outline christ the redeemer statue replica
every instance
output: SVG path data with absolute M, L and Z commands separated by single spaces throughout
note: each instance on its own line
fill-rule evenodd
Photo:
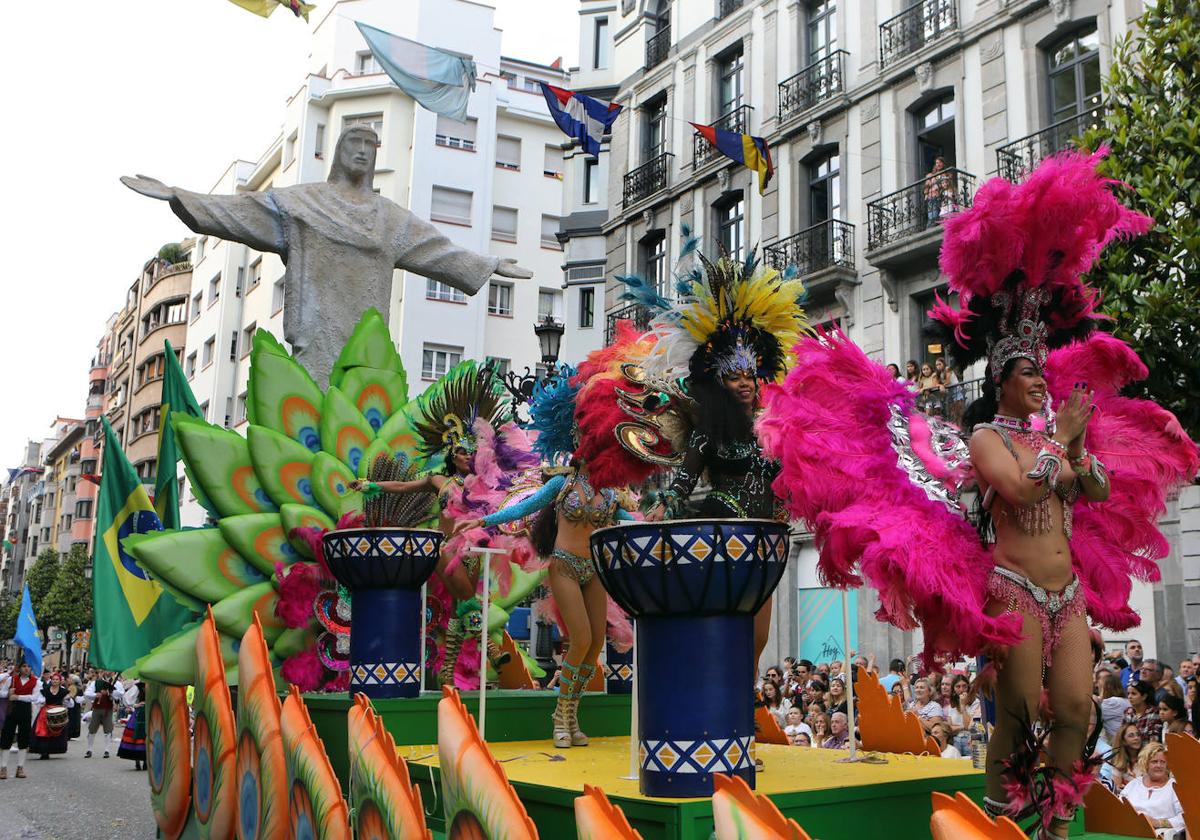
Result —
M 509 278 L 530 278 L 533 273 L 511 260 L 477 254 L 458 246 L 413 213 L 372 191 L 378 136 L 369 126 L 352 126 L 341 134 L 327 181 L 232 195 L 202 194 L 168 186 L 155 179 L 140 175 L 121 179 L 126 186 L 146 196 L 167 201 L 175 213 L 192 231 L 242 243 L 259 251 L 278 253 L 285 263 L 284 335 L 296 357 L 323 387 L 338 355 L 363 310 L 375 306 L 387 319 L 391 306 L 393 269 L 408 270 L 474 295 L 494 273 Z

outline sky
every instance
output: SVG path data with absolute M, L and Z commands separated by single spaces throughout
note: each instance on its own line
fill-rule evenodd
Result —
M 163 245 L 189 233 L 164 204 L 139 196 L 118 183 L 119 175 L 141 173 L 196 190 L 208 189 L 235 158 L 256 159 L 280 130 L 286 99 L 302 84 L 309 50 L 309 28 L 283 8 L 265 20 L 224 0 L 122 0 L 106 3 L 8 3 L 0 31 L 0 66 L 4 70 L 6 129 L 0 132 L 0 159 L 7 167 L 0 185 L 0 447 L 0 468 L 18 465 L 26 440 L 50 436 L 55 416 L 83 417 L 89 365 L 109 315 L 118 309 L 141 267 Z M 540 0 L 533 16 L 531 0 L 491 0 L 505 55 L 548 64 L 561 55 L 566 68 L 578 63 L 577 0 Z

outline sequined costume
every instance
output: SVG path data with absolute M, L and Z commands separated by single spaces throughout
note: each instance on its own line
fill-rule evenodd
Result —
M 703 517 L 759 518 L 782 520 L 787 516 L 770 486 L 779 471 L 779 463 L 764 456 L 756 439 L 712 446 L 705 433 L 694 429 L 689 437 L 684 459 L 666 493 L 671 502 L 669 513 L 673 516 L 684 515 L 691 507 L 686 503 L 703 474 L 707 474 L 710 491 L 695 507 L 695 515 Z

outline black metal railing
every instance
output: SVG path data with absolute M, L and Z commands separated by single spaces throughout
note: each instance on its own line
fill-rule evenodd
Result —
M 623 320 L 631 320 L 639 330 L 647 330 L 653 316 L 650 310 L 640 304 L 630 303 L 607 314 L 606 321 L 605 342 L 610 345 L 615 338 L 616 326 L 617 322 Z
M 919 181 L 868 203 L 868 251 L 873 250 L 922 232 L 940 223 L 941 219 L 956 211 L 970 207 L 977 181 L 974 175 L 954 168 L 947 168 L 935 174 L 931 174 Z
M 941 389 L 931 389 L 920 392 L 916 383 L 911 383 L 910 387 L 917 391 L 916 408 L 926 415 L 949 421 L 957 425 L 961 425 L 965 408 L 982 395 L 982 388 L 983 378 L 952 382 Z
M 1043 159 L 1065 149 L 1074 148 L 1084 133 L 1089 129 L 1103 124 L 1105 108 L 1099 105 L 1039 131 L 1000 147 L 996 149 L 998 173 L 1008 180 L 1015 182 L 1024 177 Z
M 717 19 L 723 19 L 738 9 L 742 7 L 744 0 L 718 0 L 717 9 Z
M 855 225 L 842 221 L 833 219 L 821 222 L 764 248 L 764 258 L 768 264 L 781 271 L 792 265 L 803 276 L 835 266 L 851 269 L 855 268 L 854 243 Z
M 753 108 L 747 105 L 743 105 L 724 114 L 712 123 L 713 127 L 740 134 L 748 134 L 750 130 L 750 118 Z M 699 132 L 695 132 L 693 139 L 693 168 L 697 169 L 715 158 L 720 156 L 720 152 Z
M 657 32 L 647 40 L 645 47 L 645 69 L 649 70 L 661 63 L 667 58 L 671 43 L 670 25 L 659 28 Z
M 827 99 L 833 94 L 844 90 L 844 60 L 848 53 L 844 50 L 835 50 L 779 84 L 778 89 L 779 116 L 782 121 L 800 113 Z
M 669 178 L 671 153 L 662 153 L 641 166 L 629 172 L 624 176 L 623 199 L 624 207 L 628 207 L 666 188 Z
M 880 67 L 886 67 L 897 62 L 931 42 L 958 28 L 957 0 L 924 0 L 880 24 Z

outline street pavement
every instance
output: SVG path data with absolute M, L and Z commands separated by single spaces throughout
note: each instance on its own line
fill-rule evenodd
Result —
M 86 734 L 70 742 L 67 753 L 44 761 L 32 755 L 26 761 L 27 779 L 14 780 L 15 756 L 10 756 L 8 780 L 0 781 L 0 840 L 153 840 L 156 834 L 146 773 L 134 770 L 134 763 L 115 757 L 121 729 L 116 727 L 110 759 L 102 759 L 102 734 L 97 735 L 93 757 L 85 760 Z

